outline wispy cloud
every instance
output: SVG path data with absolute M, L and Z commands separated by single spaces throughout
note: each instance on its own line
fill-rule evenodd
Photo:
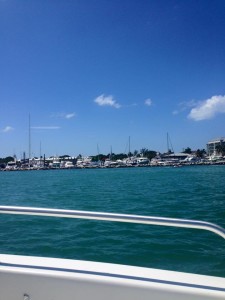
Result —
M 225 96 L 219 95 L 217 96 L 212 96 L 211 98 L 198 102 L 196 106 L 194 108 L 193 107 L 188 115 L 189 120 L 190 119 L 192 119 L 195 121 L 199 121 L 203 120 L 210 119 L 214 118 L 217 114 L 221 113 L 225 113 Z
M 69 113 L 65 115 L 66 120 L 67 119 L 71 119 L 71 118 L 75 117 L 75 113 Z
M 152 100 L 149 98 L 145 100 L 145 105 L 147 106 L 151 106 L 152 104 Z
M 54 118 L 69 119 L 73 118 L 77 115 L 73 112 L 71 113 L 52 113 L 51 117 Z
M 139 105 L 136 103 L 130 103 L 132 104 L 123 105 L 123 109 L 125 107 L 126 108 L 135 107 Z
M 99 96 L 95 99 L 94 98 L 94 102 L 100 106 L 110 106 L 115 108 L 119 108 L 122 106 L 112 97 L 114 96 L 108 95 L 110 96 L 106 96 L 103 94 Z
M 197 104 L 195 100 L 190 100 L 192 101 L 184 101 L 178 104 L 178 108 L 172 112 L 174 113 L 172 114 L 176 115 L 190 109 L 191 108 L 195 106 L 197 105 L 195 104 Z
M 36 127 L 31 127 L 31 129 L 44 130 L 56 130 L 61 128 L 58 126 L 34 126 Z
M 2 132 L 6 133 L 14 130 L 14 128 L 10 126 L 6 126 L 3 130 L 2 128 Z

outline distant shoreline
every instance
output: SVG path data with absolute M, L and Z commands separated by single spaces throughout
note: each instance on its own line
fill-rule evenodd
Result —
M 62 167 L 60 168 L 49 167 L 37 168 L 26 168 L 6 169 L 0 169 L 0 172 L 9 172 L 28 171 L 39 171 L 58 170 L 65 170 L 94 169 L 113 169 L 132 168 L 168 168 L 166 167 L 173 168 L 180 168 L 192 166 L 210 166 L 221 165 L 225 165 L 225 161 L 221 161 L 217 162 L 212 162 L 192 163 L 181 163 L 177 164 L 159 165 L 147 164 L 149 165 L 144 165 L 124 166 L 111 166 L 107 167 L 103 166 L 88 166 L 80 167 L 76 166 L 69 168 Z

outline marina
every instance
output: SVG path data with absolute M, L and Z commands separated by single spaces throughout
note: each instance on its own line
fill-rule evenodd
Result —
M 209 157 L 202 159 L 192 155 L 189 156 L 185 155 L 178 154 L 176 155 L 171 155 L 164 157 L 159 156 L 150 160 L 146 157 L 132 157 L 121 160 L 111 160 L 107 159 L 103 161 L 92 161 L 92 157 L 76 158 L 68 158 L 67 160 L 61 159 L 58 157 L 47 159 L 45 161 L 42 159 L 32 159 L 24 163 L 20 161 L 10 161 L 0 169 L 0 171 L 15 171 L 38 170 L 64 169 L 105 168 L 115 168 L 138 167 L 177 167 L 198 165 L 225 165 L 225 158 L 221 156 L 217 156 Z
M 29 118 L 29 158 L 26 158 L 25 151 L 23 154 L 23 158 L 19 160 L 17 159 L 16 155 L 4 159 L 0 159 L 0 171 L 36 170 L 62 169 L 104 168 L 144 167 L 169 166 L 177 167 L 195 165 L 221 165 L 225 164 L 225 138 L 221 137 L 210 141 L 206 144 L 207 152 L 205 149 L 193 151 L 188 147 L 180 153 L 175 153 L 170 138 L 167 132 L 167 153 L 161 153 L 143 148 L 138 152 L 136 149 L 132 154 L 130 148 L 130 135 L 128 142 L 128 153 L 112 154 L 112 147 L 110 154 L 107 155 L 99 154 L 99 147 L 97 146 L 98 153 L 97 156 L 83 156 L 80 154 L 76 157 L 72 157 L 68 155 L 47 157 L 40 155 L 40 157 L 31 157 L 30 142 L 30 116 Z

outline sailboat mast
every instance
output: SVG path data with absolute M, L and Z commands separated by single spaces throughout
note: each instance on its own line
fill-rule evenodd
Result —
M 30 113 L 29 116 L 29 129 L 28 127 L 29 135 L 29 161 L 31 158 L 31 133 L 30 118 Z
M 97 143 L 97 147 L 98 159 L 98 163 L 99 161 L 99 147 Z
M 40 140 L 40 159 L 42 156 L 42 145 Z
M 168 132 L 167 133 L 167 149 L 168 153 L 172 151 L 174 154 L 174 152 L 171 140 L 170 139 Z
M 129 137 L 129 141 L 128 144 L 129 142 L 128 147 L 129 145 L 128 150 L 128 158 L 130 155 L 130 135 Z
M 167 152 L 169 153 L 170 152 L 169 145 L 169 136 L 167 131 Z

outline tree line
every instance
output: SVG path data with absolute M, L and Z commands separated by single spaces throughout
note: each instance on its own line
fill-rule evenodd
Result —
M 99 155 L 92 156 L 92 161 L 104 161 L 107 159 L 109 159 L 113 161 L 126 159 L 127 158 L 134 156 L 139 157 L 143 156 L 148 158 L 150 160 L 156 156 L 157 154 L 157 152 L 152 150 L 149 150 L 145 148 L 143 148 L 139 151 L 135 150 L 134 152 L 130 152 L 126 154 L 124 153 L 117 154 L 113 153 L 108 153 L 107 155 L 101 154 L 97 154 Z

